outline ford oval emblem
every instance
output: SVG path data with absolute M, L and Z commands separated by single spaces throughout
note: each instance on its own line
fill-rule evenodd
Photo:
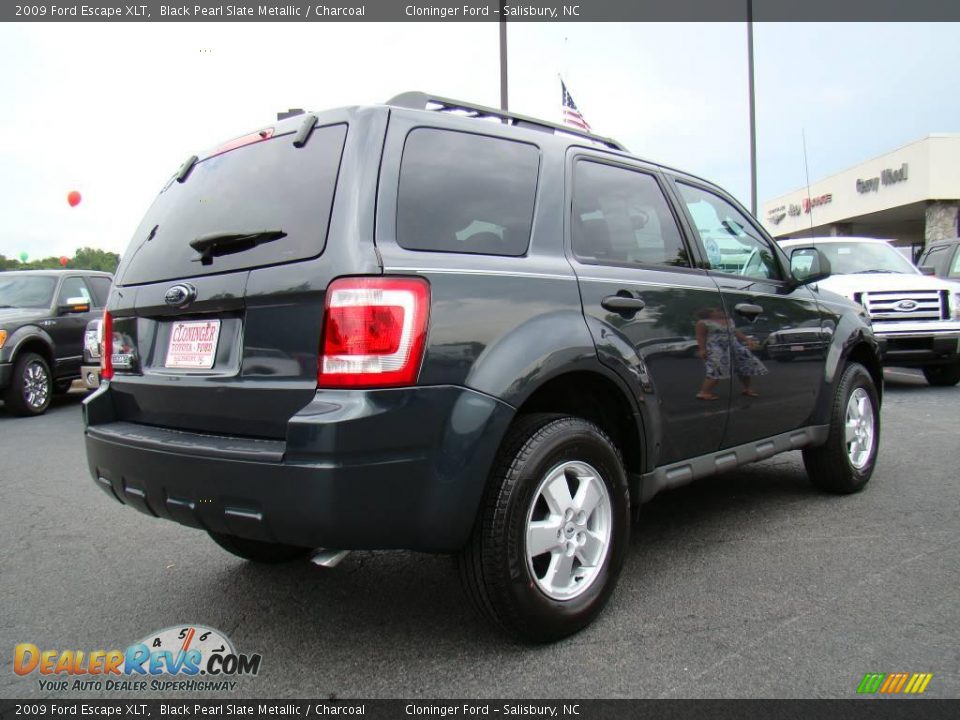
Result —
M 917 308 L 918 304 L 915 300 L 906 299 L 899 302 L 895 305 L 896 309 L 901 311 L 908 312 L 912 311 Z
M 196 298 L 197 292 L 196 288 L 188 284 L 178 284 L 169 288 L 165 294 L 164 299 L 167 304 L 173 306 L 184 306 Z

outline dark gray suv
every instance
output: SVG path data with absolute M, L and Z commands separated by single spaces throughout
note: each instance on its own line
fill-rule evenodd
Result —
M 394 548 L 456 554 L 467 593 L 479 609 L 516 636 L 539 642 L 563 637 L 588 625 L 609 598 L 627 552 L 632 510 L 661 491 L 785 451 L 802 449 L 812 482 L 836 494 L 859 491 L 869 479 L 877 456 L 882 376 L 877 344 L 861 309 L 815 285 L 830 269 L 815 248 L 800 278 L 759 224 L 726 193 L 702 179 L 633 157 L 615 142 L 526 117 L 410 92 L 380 106 L 347 108 L 290 118 L 187 160 L 158 194 L 124 256 L 104 319 L 104 385 L 84 403 L 90 473 L 106 494 L 147 514 L 201 529 L 230 552 L 254 561 L 277 562 L 310 555 L 320 565 L 334 565 L 348 550 Z M 732 247 L 758 259 L 747 269 L 720 257 Z

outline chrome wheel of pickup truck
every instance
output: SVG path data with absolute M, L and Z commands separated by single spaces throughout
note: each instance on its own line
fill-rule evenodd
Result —
M 15 362 L 10 385 L 7 389 L 4 398 L 6 405 L 14 414 L 22 416 L 31 416 L 43 414 L 49 407 L 53 392 L 53 382 L 47 361 L 39 354 L 27 352 L 21 354 Z
M 611 536 L 611 506 L 609 494 L 599 472 L 587 463 L 574 461 L 563 463 L 550 471 L 537 488 L 527 516 L 526 555 L 529 569 L 539 589 L 550 598 L 564 600 L 575 597 L 588 589 L 595 580 L 606 556 Z

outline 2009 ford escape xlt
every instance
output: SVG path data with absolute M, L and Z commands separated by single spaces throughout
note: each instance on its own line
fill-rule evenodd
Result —
M 312 555 L 318 564 L 332 564 L 348 550 L 399 548 L 457 554 L 467 593 L 479 608 L 512 634 L 534 641 L 554 640 L 583 628 L 599 613 L 613 589 L 628 547 L 631 511 L 662 490 L 781 452 L 800 448 L 813 485 L 836 494 L 859 491 L 871 476 L 877 455 L 882 377 L 877 345 L 862 310 L 815 285 L 830 269 L 817 248 L 803 248 L 795 265 L 731 197 L 705 180 L 633 157 L 615 142 L 525 117 L 418 93 L 406 93 L 381 106 L 347 108 L 290 118 L 185 162 L 150 207 L 124 256 L 104 319 L 103 386 L 84 403 L 89 471 L 107 494 L 146 513 L 204 530 L 226 550 L 253 561 L 276 562 Z M 730 260 L 751 256 L 749 268 Z

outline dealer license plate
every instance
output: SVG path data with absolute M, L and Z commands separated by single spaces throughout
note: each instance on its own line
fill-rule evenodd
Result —
M 220 320 L 208 320 L 206 321 L 176 321 L 172 325 L 165 365 L 168 368 L 208 369 L 213 367 L 216 353 L 220 329 Z

